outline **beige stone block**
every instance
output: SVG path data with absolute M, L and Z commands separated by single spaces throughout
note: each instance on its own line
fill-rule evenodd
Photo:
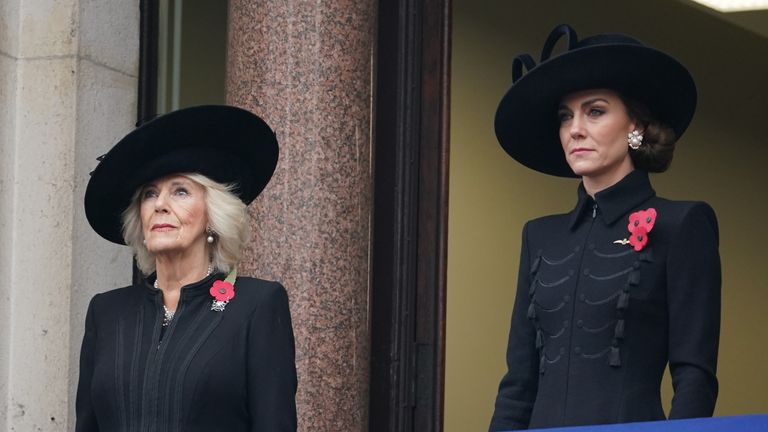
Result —
M 83 199 L 90 173 L 97 165 L 97 157 L 107 152 L 117 141 L 134 128 L 137 103 L 137 79 L 104 67 L 81 60 L 78 72 L 77 108 L 75 123 L 75 138 L 73 208 L 73 242 L 72 247 L 75 252 L 72 263 L 73 273 L 72 310 L 73 334 L 79 337 L 72 343 L 78 347 L 88 301 L 94 294 L 129 284 L 131 279 L 131 254 L 129 248 L 111 243 L 97 235 L 91 228 L 85 216 Z
M 80 55 L 97 63 L 105 65 L 133 76 L 138 76 L 138 50 L 140 25 L 139 20 L 139 2 L 122 0 L 80 0 L 80 8 L 79 47 Z
M 15 113 L 14 201 L 13 237 L 6 244 L 12 255 L 12 277 L 7 282 L 10 287 L 10 304 L 9 319 L 12 324 L 8 337 L 10 373 L 8 377 L 8 430 L 60 431 L 66 429 L 68 408 L 69 314 L 69 304 L 71 281 L 74 131 L 76 86 L 74 58 L 36 60 L 20 60 L 17 78 L 19 104 Z
M 0 55 L 0 238 L 8 239 L 12 238 L 13 228 L 13 167 L 14 153 L 13 138 L 15 129 L 13 123 L 15 100 L 16 61 L 8 57 Z M 8 337 L 11 285 L 3 282 L 0 286 L 0 341 L 7 341 Z M 10 280 L 12 267 L 11 254 L 7 247 L 0 247 L 0 280 L 5 281 Z M 0 371 L 8 371 L 8 365 L 9 347 L 5 344 L 0 344 Z M 0 394 L 7 395 L 7 382 L 4 375 L 0 375 Z M 5 425 L 7 411 L 0 408 L 0 425 Z
M 0 57 L 4 54 L 14 57 L 18 56 L 18 41 L 19 43 L 18 32 L 19 0 L 2 0 L 0 3 Z
M 72 429 L 79 349 L 87 304 L 93 294 L 130 283 L 131 276 L 130 250 L 101 239 L 89 228 L 83 212 L 83 197 L 89 171 L 97 164 L 95 159 L 134 126 L 136 115 L 138 52 L 138 1 L 0 0 L 0 235 L 4 240 L 0 255 L 0 319 L 0 394 L 4 395 L 0 409 L 0 430 L 60 431 Z
M 104 153 L 116 142 L 134 127 L 137 102 L 137 79 L 81 59 L 79 63 L 76 128 L 72 251 L 72 288 L 70 306 L 71 313 L 69 378 L 70 412 L 74 412 L 74 397 L 77 385 L 79 354 L 88 303 L 94 294 L 130 284 L 131 280 L 131 252 L 129 248 L 111 243 L 98 236 L 91 228 L 86 219 L 83 204 L 83 198 L 90 173 L 97 164 L 96 157 Z M 74 418 L 71 417 L 69 430 L 74 430 Z
M 9 126 L 13 125 L 13 119 L 16 103 L 16 78 L 17 60 L 0 54 L 0 160 L 3 160 L 6 148 L 13 139 L 13 128 Z M 0 178 L 9 173 L 4 171 L 0 173 Z
M 21 0 L 19 5 L 18 26 L 19 48 L 17 57 L 25 58 L 70 55 L 74 55 L 77 51 L 78 4 L 76 0 Z

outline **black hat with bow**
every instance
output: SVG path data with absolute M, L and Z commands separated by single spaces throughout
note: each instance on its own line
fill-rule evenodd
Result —
M 687 128 L 695 111 L 697 96 L 695 84 L 688 70 L 679 62 L 668 54 L 645 45 L 630 36 L 619 34 L 600 34 L 579 40 L 574 29 L 567 25 L 560 25 L 551 32 L 544 45 L 538 66 L 529 54 L 521 54 L 514 59 L 512 69 L 512 85 L 502 99 L 496 111 L 495 122 L 496 136 L 504 150 L 520 163 L 530 168 L 547 174 L 564 177 L 577 177 L 567 164 L 559 139 L 558 106 L 565 96 L 576 91 L 592 89 L 612 89 L 625 97 L 645 104 L 660 121 L 672 128 L 678 139 Z M 566 52 L 552 56 L 553 47 L 563 35 L 567 40 Z
M 181 173 L 200 173 L 220 183 L 236 185 L 235 193 L 246 205 L 253 201 L 268 183 L 276 167 L 279 149 L 275 134 L 263 120 L 249 111 L 236 107 L 220 105 L 206 105 L 187 108 L 166 114 L 144 124 L 124 137 L 107 153 L 99 158 L 100 162 L 91 174 L 84 200 L 86 217 L 94 230 L 104 238 L 115 243 L 124 244 L 122 233 L 122 214 L 129 205 L 136 190 L 148 182 L 167 175 Z

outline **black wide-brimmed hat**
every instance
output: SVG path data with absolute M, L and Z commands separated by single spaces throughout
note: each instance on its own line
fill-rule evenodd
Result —
M 220 183 L 236 185 L 235 193 L 246 205 L 252 202 L 268 183 L 276 167 L 279 149 L 275 134 L 263 120 L 249 111 L 231 106 L 207 105 L 187 108 L 169 113 L 146 123 L 128 134 L 103 156 L 90 177 L 84 199 L 86 216 L 93 229 L 104 238 L 115 243 L 123 244 L 121 215 L 130 204 L 131 198 L 137 189 L 148 182 L 163 176 L 178 173 L 200 173 Z
M 645 45 L 630 36 L 619 34 L 599 34 L 579 41 L 573 28 L 567 25 L 560 25 L 551 32 L 543 48 L 539 65 L 527 54 L 521 54 L 514 59 L 512 69 L 512 85 L 500 102 L 495 116 L 495 130 L 497 138 L 506 152 L 523 165 L 546 174 L 565 177 L 576 177 L 566 161 L 559 138 L 558 106 L 564 96 L 577 91 L 591 89 L 611 89 L 628 98 L 645 104 L 657 119 L 673 129 L 677 137 L 681 136 L 688 126 L 695 110 L 697 97 L 695 84 L 688 70 L 670 55 Z M 563 35 L 567 37 L 567 50 L 551 58 L 553 47 Z

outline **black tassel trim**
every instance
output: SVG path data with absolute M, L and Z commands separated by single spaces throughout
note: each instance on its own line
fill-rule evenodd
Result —
M 615 328 L 615 332 L 614 337 L 617 339 L 623 339 L 624 337 L 625 323 L 624 319 L 618 319 Z
M 531 275 L 535 274 L 540 266 L 541 256 L 537 256 L 537 257 L 531 267 L 530 272 Z
M 540 357 L 539 372 L 539 373 L 543 375 L 545 372 L 546 361 L 545 358 L 544 354 L 542 353 Z
M 534 279 L 530 285 L 529 290 L 529 297 L 533 298 L 536 288 L 537 281 L 534 277 Z
M 629 276 L 628 281 L 629 285 L 636 286 L 638 286 L 640 281 L 640 272 L 638 271 L 632 271 Z
M 528 310 L 527 318 L 532 320 L 536 318 L 536 312 L 534 303 L 530 303 Z
M 615 347 L 611 347 L 608 361 L 609 365 L 613 367 L 617 367 L 621 366 L 620 353 L 620 351 L 618 347 L 614 346 Z
M 629 302 L 629 293 L 624 291 L 620 294 L 617 304 L 617 309 L 620 310 L 624 310 L 628 308 Z
M 537 330 L 536 339 L 536 349 L 541 349 L 544 344 L 544 336 L 542 330 L 538 329 L 540 330 Z

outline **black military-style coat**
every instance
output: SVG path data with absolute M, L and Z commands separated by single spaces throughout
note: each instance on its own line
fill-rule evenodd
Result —
M 235 295 L 222 312 L 211 310 L 212 300 L 209 290 L 214 280 L 225 277 L 219 272 L 182 288 L 176 313 L 169 325 L 163 328 L 162 292 L 152 286 L 153 276 L 139 284 L 96 295 L 89 305 L 80 362 L 80 373 L 76 405 L 76 432 L 178 431 L 193 432 L 296 431 L 295 395 L 297 384 L 294 356 L 294 340 L 286 291 L 279 283 L 239 276 L 235 283 Z
M 665 418 L 660 399 L 660 384 L 665 367 L 669 363 L 675 392 L 669 418 L 711 417 L 718 391 L 716 368 L 719 337 L 721 281 L 717 221 L 712 208 L 703 202 L 670 201 L 656 196 L 646 173 L 637 169 L 616 184 L 596 194 L 594 201 L 579 185 L 578 204 L 570 214 L 549 216 L 528 222 L 523 231 L 521 261 L 507 354 L 508 371 L 501 381 L 490 431 L 659 420 Z M 643 249 L 637 252 L 631 245 L 616 243 L 629 237 L 628 223 L 631 213 L 653 207 L 658 214 Z

